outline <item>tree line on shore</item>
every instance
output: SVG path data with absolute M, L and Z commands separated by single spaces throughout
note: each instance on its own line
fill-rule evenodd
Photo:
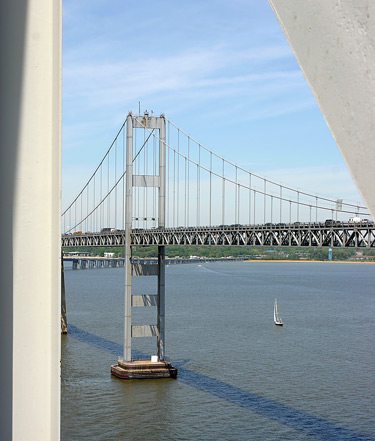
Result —
M 329 260 L 329 248 L 291 247 L 269 247 L 235 246 L 166 246 L 165 251 L 166 257 L 173 258 L 179 257 L 184 258 L 188 258 L 192 256 L 212 258 L 239 257 L 260 260 L 308 260 L 325 261 Z M 341 249 L 333 248 L 332 253 L 332 260 L 338 261 L 357 260 L 375 261 L 375 250 L 347 248 Z M 124 247 L 88 247 L 72 248 L 65 248 L 64 251 L 75 251 L 88 252 L 92 255 L 97 256 L 104 256 L 104 253 L 113 253 L 117 256 L 124 257 Z M 131 248 L 133 257 L 148 258 L 157 257 L 157 246 L 139 246 Z

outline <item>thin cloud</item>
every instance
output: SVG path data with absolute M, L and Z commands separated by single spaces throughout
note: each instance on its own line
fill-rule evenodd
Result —
M 233 146 L 229 159 L 241 161 L 252 160 L 276 181 L 279 175 L 271 169 L 277 164 L 282 182 L 321 193 L 346 197 L 345 192 L 356 201 L 355 187 L 346 170 L 332 176 L 328 168 L 320 167 L 321 161 L 343 164 L 336 151 L 330 134 L 294 57 L 267 2 L 234 0 L 229 7 L 226 1 L 175 4 L 164 0 L 145 5 L 140 3 L 125 7 L 123 2 L 115 0 L 111 3 L 67 0 L 64 4 L 63 85 L 63 159 L 64 199 L 70 188 L 78 188 L 78 184 L 70 184 L 79 177 L 74 164 L 78 158 L 87 165 L 87 175 L 96 167 L 95 158 L 101 158 L 108 147 L 129 110 L 136 111 L 140 100 L 144 109 L 164 112 L 173 121 L 179 121 L 181 127 L 216 149 L 226 152 L 229 144 Z M 290 164 L 309 163 L 313 168 L 288 168 Z M 305 145 L 303 152 L 298 149 L 297 145 Z M 250 149 L 248 143 L 257 147 Z
M 355 187 L 349 172 L 345 166 L 331 165 L 322 165 L 320 166 L 313 166 L 295 167 L 262 171 L 259 174 L 279 184 L 291 187 L 304 192 L 333 199 L 345 198 L 345 202 L 364 205 L 361 197 L 358 191 Z
M 222 57 L 222 50 L 216 47 L 209 50 L 191 51 L 173 56 L 168 56 L 162 59 L 156 58 L 126 62 L 105 63 L 99 66 L 89 63 L 85 63 L 70 65 L 64 69 L 64 101 L 69 102 L 75 101 L 78 106 L 87 109 L 105 106 L 111 106 L 125 99 L 129 102 L 135 101 L 142 95 L 152 97 L 162 94 L 182 94 L 197 91 L 200 97 L 208 99 L 212 97 L 248 94 L 252 91 L 259 93 L 260 84 L 267 84 L 262 93 L 275 91 L 287 87 L 297 87 L 301 82 L 302 74 L 297 71 L 284 71 L 270 72 L 266 70 L 262 73 L 250 73 L 246 75 L 229 74 L 222 74 L 228 67 L 239 63 L 238 59 L 258 60 L 271 60 L 275 57 L 284 57 L 289 55 L 278 48 L 265 48 L 255 51 L 241 51 Z M 250 85 L 258 83 L 253 89 Z

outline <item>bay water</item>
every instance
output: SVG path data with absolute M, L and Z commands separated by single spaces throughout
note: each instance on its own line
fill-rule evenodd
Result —
M 323 262 L 257 262 L 220 262 L 171 265 L 166 268 L 166 354 L 179 371 L 177 379 L 141 380 L 120 380 L 110 375 L 110 367 L 122 355 L 124 294 L 124 268 L 106 268 L 75 270 L 66 267 L 65 277 L 69 333 L 62 337 L 62 368 L 61 441 L 141 440 L 375 440 L 375 268 L 374 264 Z M 133 277 L 133 294 L 155 294 L 157 287 L 155 277 Z M 131 339 L 135 354 L 156 354 L 156 339 Z M 151 308 L 133 308 L 133 323 L 156 323 L 156 309 Z M 273 307 L 276 296 L 284 327 L 273 325 Z

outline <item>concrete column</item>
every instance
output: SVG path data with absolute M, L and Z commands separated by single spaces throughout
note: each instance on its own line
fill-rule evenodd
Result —
M 0 4 L 0 42 L 1 64 L 0 87 L 0 200 L 2 224 L 0 229 L 2 248 L 0 268 L 0 379 L 1 385 L 0 440 L 57 441 L 60 437 L 60 318 L 61 261 L 60 250 L 61 87 L 61 0 L 2 0 Z M 38 237 L 37 253 L 34 237 Z
M 375 135 L 374 112 L 375 100 L 375 3 L 370 0 L 342 1 L 312 0 L 269 0 L 269 1 L 302 70 L 349 170 L 373 218 L 375 214 L 375 176 L 374 172 L 375 160 L 375 150 L 373 146 Z
M 126 133 L 126 183 L 125 216 L 125 294 L 124 317 L 124 346 L 123 361 L 131 361 L 131 294 L 132 290 L 131 269 L 131 248 L 130 243 L 132 227 L 132 182 L 133 168 L 132 164 L 133 158 L 133 123 L 132 116 L 130 113 L 127 118 Z

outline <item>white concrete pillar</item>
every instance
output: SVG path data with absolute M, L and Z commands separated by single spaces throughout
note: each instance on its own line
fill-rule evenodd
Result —
M 1 345 L 0 350 L 0 376 L 1 386 L 0 439 L 18 441 L 54 441 L 60 438 L 60 231 L 61 105 L 61 0 L 5 0 L 0 2 L 0 37 L 1 63 L 0 86 L 0 200 L 2 223 L 0 228 L 2 248 L 0 268 L 0 326 Z
M 370 0 L 342 1 L 311 0 L 269 0 L 269 1 L 302 70 L 353 178 L 373 218 L 375 214 L 375 150 L 374 146 L 375 132 L 375 3 Z

